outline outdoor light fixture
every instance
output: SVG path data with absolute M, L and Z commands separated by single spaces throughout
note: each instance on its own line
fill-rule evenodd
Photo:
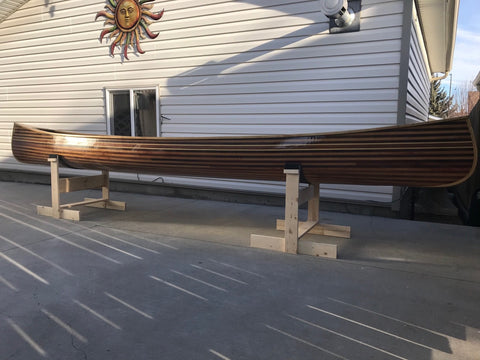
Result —
M 361 0 L 320 0 L 320 9 L 330 20 L 330 33 L 337 33 L 359 31 L 360 29 L 360 18 Z

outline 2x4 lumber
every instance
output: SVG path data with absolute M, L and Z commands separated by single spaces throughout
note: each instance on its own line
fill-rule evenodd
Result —
M 328 244 L 305 240 L 300 240 L 298 243 L 298 254 L 337 259 L 337 244 Z M 285 242 L 285 238 L 279 237 L 251 234 L 250 241 L 250 246 L 252 247 L 269 250 L 284 252 Z
M 51 209 L 51 213 L 49 216 L 59 219 L 61 214 L 60 205 L 60 198 L 59 175 L 59 170 L 58 157 L 49 157 L 48 160 L 50 162 L 51 172 L 51 201 L 52 205 Z
M 319 186 L 317 185 L 309 185 L 308 187 L 299 191 L 298 201 L 299 205 L 303 204 L 308 201 L 314 197 L 315 190 L 315 186 Z
M 78 210 L 60 209 L 56 218 L 76 221 L 80 221 L 80 213 Z M 54 217 L 53 207 L 41 206 L 37 206 L 37 214 L 45 216 Z
M 106 170 L 102 170 L 102 175 L 104 178 L 104 183 L 102 187 L 102 197 L 103 199 L 108 200 L 110 199 L 109 182 L 109 172 Z M 122 209 L 125 210 L 125 208 Z
M 85 205 L 89 205 L 101 202 L 105 202 L 107 200 L 101 199 L 85 199 L 87 200 L 77 202 L 64 204 L 59 207 L 64 208 L 69 208 L 77 206 Z
M 96 199 L 86 198 L 85 197 L 84 202 L 91 202 L 86 205 L 90 207 L 91 207 L 108 209 L 121 211 L 125 211 L 126 209 L 126 203 L 121 201 L 115 201 L 107 199 L 101 198 L 103 199 Z M 99 201 L 94 201 L 97 200 Z
M 351 237 L 351 227 L 347 226 L 328 224 L 317 224 L 312 227 L 307 231 L 309 234 L 345 238 L 347 239 Z M 285 221 L 282 219 L 277 219 L 276 229 L 282 231 L 285 229 Z M 311 223 L 307 221 L 308 222 L 299 222 L 299 228 L 303 229 L 305 225 L 305 227 L 310 226 Z
M 319 257 L 323 257 L 335 259 L 337 258 L 337 244 L 329 244 L 306 240 L 300 240 L 298 246 L 298 253 L 301 254 L 314 256 Z
M 319 191 L 320 187 L 319 184 L 314 184 L 309 186 L 314 189 L 313 190 L 313 194 L 312 192 L 310 199 L 308 201 L 308 221 L 312 221 L 316 223 L 318 223 L 319 219 L 319 211 L 320 213 L 319 206 L 320 196 Z
M 60 179 L 59 188 L 60 192 L 63 193 L 75 192 L 76 191 L 92 189 L 104 187 L 106 182 L 105 175 L 101 175 L 87 176 L 81 176 L 69 178 L 64 178 Z
M 312 234 L 328 236 L 336 237 L 341 238 L 350 239 L 351 235 L 351 230 L 350 226 L 346 226 L 329 224 L 319 224 L 310 230 L 311 235 Z
M 64 204 L 59 207 L 64 208 L 69 208 L 82 205 L 99 208 L 118 210 L 124 211 L 126 208 L 125 202 L 108 200 L 108 199 L 99 198 L 97 199 L 90 198 L 86 198 L 82 201 L 72 203 Z
M 285 252 L 295 254 L 297 253 L 298 243 L 298 211 L 299 205 L 298 201 L 299 195 L 299 169 L 286 169 L 284 171 L 286 175 L 286 184 L 285 207 Z
M 59 159 L 58 155 L 50 155 L 48 159 L 51 170 L 51 195 L 52 207 L 42 206 L 37 206 L 37 214 L 62 219 L 73 220 L 80 221 L 80 212 L 77 210 L 70 210 L 65 208 L 83 205 L 116 210 L 125 210 L 126 206 L 124 202 L 112 201 L 109 198 L 109 171 L 103 170 L 101 175 L 85 176 L 80 176 L 69 178 L 59 178 Z M 60 205 L 60 194 L 64 193 L 97 188 L 102 188 L 102 198 L 98 199 L 87 198 L 82 201 L 65 204 Z
M 298 222 L 298 237 L 299 239 L 305 235 L 306 233 L 310 232 L 310 230 L 316 226 L 317 222 L 315 221 L 308 221 L 306 222 Z M 285 229 L 285 220 L 281 219 L 277 219 L 276 228 L 276 230 L 284 231 Z
M 300 238 L 302 237 L 314 227 L 317 223 L 317 221 L 308 221 L 306 222 L 299 222 L 298 227 L 298 237 Z
M 250 246 L 252 247 L 282 252 L 285 252 L 285 238 L 272 236 L 260 235 L 255 234 L 251 234 L 250 239 Z

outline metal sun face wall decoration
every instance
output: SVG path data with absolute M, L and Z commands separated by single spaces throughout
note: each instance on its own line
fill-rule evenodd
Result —
M 150 39 L 155 39 L 159 33 L 154 34 L 148 27 L 153 22 L 148 19 L 158 20 L 164 15 L 164 9 L 156 15 L 150 11 L 154 5 L 145 3 L 155 0 L 108 0 L 105 10 L 97 13 L 95 20 L 102 16 L 107 19 L 104 23 L 105 26 L 112 25 L 112 27 L 104 29 L 100 35 L 100 43 L 107 34 L 110 39 L 115 38 L 110 46 L 110 55 L 114 57 L 114 50 L 116 46 L 123 47 L 123 54 L 125 59 L 129 60 L 127 52 L 128 52 L 128 46 L 142 54 L 146 53 L 140 48 L 140 39 L 146 39 L 145 33 Z

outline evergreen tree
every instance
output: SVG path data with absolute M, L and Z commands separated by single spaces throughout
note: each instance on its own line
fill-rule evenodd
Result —
M 449 112 L 451 109 L 453 97 L 447 95 L 446 91 L 440 87 L 440 80 L 436 80 L 431 83 L 430 101 L 429 108 L 429 114 L 435 116 L 442 118 L 447 117 Z

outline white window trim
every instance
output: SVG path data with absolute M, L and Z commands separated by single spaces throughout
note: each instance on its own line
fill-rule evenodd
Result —
M 134 97 L 133 95 L 134 91 L 149 90 L 154 90 L 156 99 L 155 103 L 156 105 L 156 126 L 157 132 L 156 136 L 159 137 L 162 135 L 161 128 L 162 122 L 161 124 L 160 105 L 159 90 L 158 85 L 154 87 L 146 87 L 126 88 L 122 87 L 114 88 L 105 88 L 105 98 L 106 114 L 107 134 L 111 136 L 111 112 L 110 93 L 117 91 L 129 91 L 130 109 L 131 132 L 131 136 L 135 136 L 134 111 Z

